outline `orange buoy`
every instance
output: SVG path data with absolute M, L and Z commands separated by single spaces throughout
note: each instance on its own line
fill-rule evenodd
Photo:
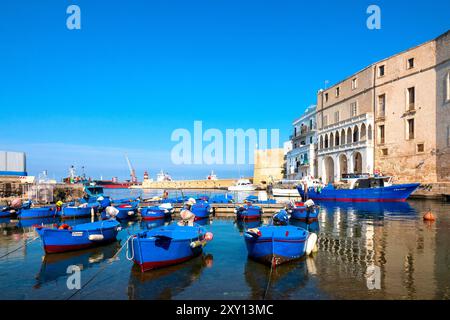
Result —
M 424 220 L 427 221 L 434 221 L 436 220 L 435 216 L 430 212 L 432 211 L 429 211 L 425 213 L 423 217 Z

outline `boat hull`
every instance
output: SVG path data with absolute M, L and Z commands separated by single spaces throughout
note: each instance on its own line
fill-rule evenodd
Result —
M 261 233 L 260 237 L 249 231 L 245 232 L 245 239 L 248 255 L 253 260 L 266 264 L 272 265 L 277 265 L 301 258 L 305 253 L 305 243 L 309 233 L 304 229 L 292 226 L 266 226 L 258 229 Z
M 193 227 L 187 226 L 182 227 L 174 225 L 158 228 L 140 233 L 129 240 L 132 244 L 128 246 L 128 255 L 133 257 L 134 264 L 138 264 L 142 272 L 181 263 L 196 257 L 202 253 L 202 245 L 192 248 L 190 243 L 201 240 L 204 236 L 204 232 L 201 228 L 194 226 Z
M 55 208 L 53 207 L 42 207 L 40 208 L 21 209 L 18 214 L 18 218 L 21 219 L 31 219 L 44 218 L 58 216 L 58 214 Z
M 41 237 L 44 249 L 46 253 L 58 253 L 84 249 L 109 243 L 115 241 L 120 225 L 117 221 L 107 220 L 108 221 L 103 221 L 78 225 L 71 230 L 63 229 L 64 230 L 37 227 L 36 230 Z M 100 236 L 103 238 L 94 240 L 91 236 Z
M 262 212 L 261 207 L 257 206 L 253 206 L 247 207 L 249 206 L 244 206 L 242 210 L 237 209 L 236 215 L 238 220 L 248 221 L 253 220 L 257 220 L 261 219 Z
M 297 189 L 289 189 L 273 188 L 272 191 L 273 196 L 280 197 L 300 197 L 300 195 Z
M 306 207 L 296 207 L 294 208 L 293 208 L 288 211 L 290 214 L 292 219 L 301 220 L 317 220 L 319 211 L 316 209 L 315 209 L 311 212 L 308 214 Z
M 151 207 L 143 207 L 140 212 L 142 219 L 147 221 L 164 219 L 170 216 L 170 214 L 169 210 L 155 206 Z
M 200 203 L 198 204 L 194 204 L 191 209 L 191 211 L 195 216 L 195 220 L 200 220 L 209 218 L 209 217 L 211 213 L 211 208 L 209 204 L 204 203 Z
M 80 207 L 63 207 L 61 213 L 61 218 L 63 219 L 68 218 L 72 218 L 87 217 L 91 215 L 91 207 L 84 207 L 86 208 Z
M 385 187 L 361 189 L 336 189 L 329 185 L 322 189 L 320 192 L 311 188 L 308 191 L 307 198 L 314 200 L 321 201 L 357 202 L 400 202 L 405 201 L 410 195 L 413 192 L 419 187 L 420 183 L 414 183 L 410 184 L 402 184 Z M 300 194 L 304 198 L 304 192 L 301 186 L 297 187 Z

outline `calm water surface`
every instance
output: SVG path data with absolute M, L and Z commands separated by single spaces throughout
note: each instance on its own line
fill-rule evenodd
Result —
M 264 297 L 268 299 L 450 299 L 450 204 L 436 201 L 410 201 L 406 203 L 391 204 L 357 203 L 322 203 L 318 222 L 307 227 L 319 234 L 319 251 L 314 256 L 278 267 L 271 272 L 270 268 L 247 259 L 247 254 L 242 234 L 244 228 L 258 226 L 237 224 L 234 220 L 215 218 L 206 223 L 206 228 L 214 233 L 214 240 L 206 247 L 203 255 L 186 263 L 142 274 L 127 258 L 123 249 L 113 261 L 115 254 L 125 242 L 129 235 L 156 225 L 137 220 L 125 223 L 116 243 L 98 248 L 70 253 L 45 256 L 39 239 L 23 246 L 24 242 L 34 239 L 36 235 L 32 226 L 36 221 L 21 223 L 7 219 L 0 220 L 0 299 L 117 299 L 260 299 Z M 74 291 L 68 290 L 66 285 L 67 277 L 66 270 L 69 265 L 78 265 L 82 268 L 81 277 L 82 285 L 88 283 L 84 289 L 71 298 Z M 430 208 L 437 217 L 435 224 L 423 223 L 422 214 Z M 110 194 L 114 197 L 127 197 L 131 192 L 115 190 Z M 50 219 L 38 222 L 50 224 L 56 222 Z M 143 195 L 150 196 L 161 192 L 153 191 Z M 76 220 L 73 224 L 85 222 L 90 220 Z M 1 256 L 14 250 L 8 257 Z

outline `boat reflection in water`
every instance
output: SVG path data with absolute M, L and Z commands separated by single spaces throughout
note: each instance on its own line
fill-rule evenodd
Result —
M 154 228 L 163 226 L 172 223 L 172 219 L 171 217 L 167 217 L 163 219 L 153 220 L 141 220 L 140 225 L 141 230 L 149 230 Z
M 272 269 L 264 265 L 248 259 L 245 268 L 245 279 L 251 290 L 251 295 L 248 299 L 271 299 L 278 300 L 291 299 L 297 293 L 303 290 L 306 285 L 311 281 L 310 276 L 316 274 L 315 262 L 313 257 L 303 257 L 298 260 L 277 267 Z
M 341 211 L 346 211 L 356 215 L 359 218 L 388 218 L 415 219 L 417 216 L 417 211 L 407 202 L 367 202 L 363 203 L 359 202 L 341 202 L 337 203 L 329 202 L 320 202 L 319 205 L 326 212 L 333 212 L 337 208 Z
M 106 260 L 111 259 L 120 248 L 120 242 L 115 242 L 109 245 L 77 251 L 56 254 L 46 255 L 43 258 L 40 270 L 36 278 L 36 283 L 33 288 L 38 289 L 44 284 L 61 279 L 65 282 L 67 278 L 67 268 L 72 265 L 78 266 L 82 271 L 92 267 Z
M 261 227 L 260 226 L 262 225 L 262 221 L 260 220 L 248 221 L 240 220 L 236 220 L 235 223 L 235 225 L 239 231 L 240 234 L 243 235 L 243 232 L 248 229 Z
M 295 219 L 290 219 L 289 222 L 290 225 L 296 226 L 305 229 L 310 232 L 318 233 L 320 229 L 319 224 L 319 222 L 315 219 L 312 221 L 310 221 L 308 222 Z
M 151 270 L 147 272 L 141 272 L 140 267 L 134 264 L 131 270 L 128 288 L 128 297 L 130 300 L 157 299 L 163 299 L 165 300 L 174 298 L 199 279 L 205 267 L 212 267 L 213 263 L 213 256 L 210 254 L 205 254 L 181 264 L 171 266 L 159 269 Z

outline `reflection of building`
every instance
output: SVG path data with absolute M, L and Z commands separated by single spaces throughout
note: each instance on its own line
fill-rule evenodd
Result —
M 316 162 L 315 152 L 316 142 L 316 106 L 310 106 L 305 111 L 303 115 L 293 123 L 294 131 L 291 137 L 292 146 L 292 150 L 287 153 L 286 170 L 286 177 L 289 179 L 300 179 L 305 176 L 311 175 L 315 176 L 317 175 L 315 162 Z
M 317 96 L 318 154 L 318 175 L 326 182 L 339 181 L 344 173 L 372 173 L 378 170 L 385 174 L 393 175 L 404 181 L 425 181 L 429 182 L 450 181 L 450 31 L 433 40 L 373 64 L 325 90 L 320 90 Z
M 440 203 L 417 202 L 408 212 L 403 205 L 393 206 L 386 204 L 370 207 L 365 211 L 360 209 L 368 204 L 354 204 L 321 206 L 319 244 L 319 252 L 315 258 L 319 276 L 319 289 L 335 294 L 338 299 L 369 297 L 376 299 L 444 299 L 449 298 L 448 280 L 448 264 L 446 260 L 448 253 L 446 225 L 449 219 L 441 219 L 442 226 L 424 225 L 421 219 L 416 219 L 417 213 L 430 209 L 434 212 L 445 213 Z M 405 218 L 400 218 L 403 211 Z

